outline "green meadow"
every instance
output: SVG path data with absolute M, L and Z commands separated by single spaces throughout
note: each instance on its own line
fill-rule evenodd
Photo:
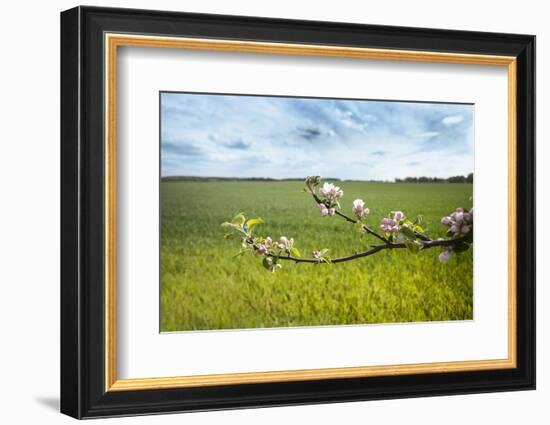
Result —
M 459 255 L 453 255 L 447 264 L 441 264 L 438 259 L 440 251 L 436 248 L 414 253 L 404 250 L 386 250 L 369 257 L 349 262 L 330 265 L 295 264 L 288 261 L 282 262 L 283 268 L 274 273 L 267 272 L 261 264 L 261 256 L 248 254 L 234 258 L 240 247 L 239 239 L 224 239 L 221 224 L 242 211 L 247 217 L 261 217 L 266 223 L 255 227 L 255 233 L 275 239 L 282 235 L 295 240 L 295 245 L 304 256 L 311 256 L 311 251 L 329 248 L 331 258 L 347 255 L 367 249 L 377 240 L 358 233 L 351 224 L 338 217 L 320 217 L 318 209 L 309 194 L 300 191 L 305 185 L 299 181 L 269 182 L 235 181 L 211 182 L 174 181 L 161 183 L 161 331 L 174 331 L 385 323 L 427 321 L 467 320 L 473 318 L 473 260 L 472 249 Z M 439 221 L 458 207 L 471 208 L 472 184 L 463 183 L 387 183 L 339 182 L 345 193 L 341 200 L 343 211 L 351 215 L 351 202 L 360 197 L 371 210 L 366 223 L 377 229 L 382 217 L 395 210 L 402 210 L 409 218 L 423 214 L 423 227 L 432 238 L 444 237 L 445 227 Z

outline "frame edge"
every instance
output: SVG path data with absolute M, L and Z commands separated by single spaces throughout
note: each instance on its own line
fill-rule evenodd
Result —
M 136 9 L 97 8 L 84 6 L 71 9 L 61 14 L 61 70 L 62 74 L 61 95 L 61 221 L 61 305 L 61 412 L 76 418 L 84 418 L 143 414 L 325 403 L 376 399 L 478 393 L 493 391 L 527 390 L 535 388 L 535 257 L 534 222 L 521 224 L 518 216 L 518 231 L 529 231 L 522 240 L 526 245 L 526 253 L 517 255 L 522 270 L 518 272 L 518 279 L 525 279 L 526 286 L 518 303 L 518 314 L 522 321 L 522 338 L 516 342 L 519 350 L 520 367 L 512 374 L 496 374 L 504 378 L 500 383 L 487 377 L 476 387 L 462 388 L 450 383 L 436 389 L 437 380 L 432 381 L 432 388 L 414 388 L 415 383 L 407 390 L 397 390 L 379 394 L 344 392 L 338 397 L 307 392 L 306 385 L 291 398 L 286 393 L 292 385 L 279 384 L 285 389 L 285 397 L 277 396 L 273 390 L 254 390 L 255 395 L 245 398 L 246 389 L 235 389 L 231 397 L 229 389 L 216 387 L 211 392 L 200 390 L 181 394 L 176 390 L 138 392 L 132 391 L 100 393 L 95 381 L 104 378 L 96 376 L 99 361 L 88 363 L 93 355 L 93 342 L 88 342 L 88 337 L 95 337 L 95 323 L 85 323 L 96 306 L 87 304 L 82 291 L 87 290 L 90 270 L 85 267 L 81 270 L 80 260 L 87 264 L 90 255 L 84 226 L 89 219 L 81 209 L 86 203 L 81 199 L 83 187 L 87 193 L 93 164 L 87 165 L 82 137 L 92 141 L 84 124 L 88 122 L 84 117 L 81 124 L 80 114 L 86 114 L 88 107 L 95 108 L 95 101 L 86 106 L 84 93 L 88 92 L 92 99 L 93 90 L 87 91 L 81 72 L 94 72 L 93 56 L 89 62 L 83 52 L 87 49 L 91 28 L 95 22 L 85 25 L 90 15 L 110 14 L 129 17 Z M 517 130 L 520 155 L 518 162 L 518 189 L 526 191 L 521 196 L 528 204 L 521 209 L 523 221 L 534 220 L 535 193 L 534 76 L 535 40 L 533 36 L 499 34 L 508 41 L 515 44 L 510 47 L 521 62 L 518 78 L 526 78 L 516 103 L 524 108 Z M 190 13 L 164 12 L 167 17 L 191 18 Z M 228 393 L 227 402 L 213 401 L 219 391 Z M 250 22 L 266 20 L 264 18 L 225 16 Z M 141 11 L 141 18 L 148 14 L 161 14 L 157 11 Z M 476 33 L 461 31 L 462 35 L 472 38 Z M 285 20 L 289 24 L 299 24 L 305 21 Z M 97 23 L 94 33 L 104 28 L 101 23 Z M 208 18 L 219 15 L 201 15 L 208 22 Z M 327 28 L 331 23 L 326 22 L 321 27 Z M 358 28 L 374 27 L 359 24 Z M 449 30 L 439 30 L 447 35 Z M 86 169 L 81 168 L 81 159 Z
M 80 284 L 79 261 L 80 251 L 79 242 L 79 216 L 80 212 L 79 183 L 80 105 L 80 8 L 76 7 L 60 13 L 60 67 L 61 71 L 60 92 L 60 161 L 61 165 L 60 174 L 61 210 L 60 237 L 61 252 L 60 295 L 61 310 L 60 317 L 60 412 L 75 418 L 82 418 L 82 382 L 80 373 L 82 352 L 80 341 Z

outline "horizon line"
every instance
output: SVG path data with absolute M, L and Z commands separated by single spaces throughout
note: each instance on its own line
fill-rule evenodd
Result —
M 187 175 L 172 175 L 168 176 L 160 176 L 160 180 L 167 179 L 209 179 L 232 180 L 258 180 L 281 181 L 286 181 L 290 180 L 297 181 L 305 181 L 305 177 L 285 177 L 281 178 L 252 176 L 248 177 L 224 176 L 209 176 Z M 321 177 L 322 180 L 347 181 L 370 182 L 372 181 L 389 182 L 397 180 L 414 179 L 424 178 L 438 180 L 447 180 L 456 177 L 462 177 L 466 178 L 471 174 L 475 174 L 472 172 L 465 174 L 457 174 L 446 177 L 424 176 L 417 176 L 395 177 L 392 179 L 375 179 L 377 178 L 369 179 L 342 178 L 334 177 Z

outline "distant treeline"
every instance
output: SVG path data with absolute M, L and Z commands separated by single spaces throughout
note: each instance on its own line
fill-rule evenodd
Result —
M 212 182 L 235 181 L 267 182 L 298 181 L 303 182 L 305 178 L 283 178 L 279 179 L 259 177 L 240 177 L 190 176 L 166 176 L 161 178 L 161 181 L 166 182 L 177 182 L 181 181 L 196 182 Z M 473 183 L 473 173 L 471 173 L 466 176 L 453 176 L 448 178 L 428 177 L 407 177 L 402 179 L 398 178 L 394 179 L 396 183 Z M 392 183 L 391 181 L 375 180 L 361 180 L 355 179 L 345 180 L 337 178 L 323 177 L 323 181 L 329 181 L 333 182 L 338 181 L 358 181 L 372 183 Z
M 397 183 L 473 183 L 473 173 L 471 173 L 466 176 L 459 175 L 457 176 L 452 176 L 447 178 L 429 177 L 424 176 L 418 177 L 407 177 L 402 179 L 396 178 L 395 181 Z
M 258 177 L 219 177 L 211 176 L 213 177 L 191 176 L 166 176 L 161 178 L 161 181 L 167 181 L 165 182 L 176 181 L 206 182 L 233 181 L 258 181 L 262 182 L 283 181 L 304 181 L 304 178 L 285 178 L 281 179 Z M 338 179 L 330 179 L 333 180 L 340 180 Z

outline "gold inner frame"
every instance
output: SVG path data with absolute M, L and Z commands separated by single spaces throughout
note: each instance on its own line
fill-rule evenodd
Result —
M 502 56 L 348 47 L 208 39 L 168 37 L 106 33 L 105 38 L 105 189 L 105 391 L 119 391 L 259 383 L 399 375 L 504 369 L 515 368 L 517 364 L 516 349 L 516 237 L 517 233 L 516 222 L 516 58 L 512 56 Z M 116 369 L 117 356 L 116 293 L 116 267 L 117 263 L 116 248 L 116 193 L 117 79 L 117 50 L 118 46 L 182 49 L 332 57 L 420 62 L 502 66 L 507 67 L 508 77 L 508 304 L 508 357 L 504 359 L 444 362 L 296 370 L 167 377 L 160 378 L 118 379 Z

